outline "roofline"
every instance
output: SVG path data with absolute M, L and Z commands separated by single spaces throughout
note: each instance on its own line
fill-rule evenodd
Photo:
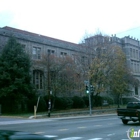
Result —
M 75 43 L 63 40 L 51 37 L 40 34 L 34 33 L 35 32 L 31 32 L 24 30 L 20 30 L 22 29 L 14 28 L 9 26 L 5 26 L 1 28 L 4 29 L 12 31 L 21 33 L 27 35 L 39 36 L 47 39 L 47 38 L 50 39 L 59 41 L 64 42 L 75 45 L 79 46 L 79 44 L 77 43 Z

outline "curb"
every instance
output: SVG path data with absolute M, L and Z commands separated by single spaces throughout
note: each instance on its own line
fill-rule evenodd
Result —
M 116 116 L 116 114 L 114 113 L 112 114 L 108 114 L 94 115 L 94 114 L 90 116 L 89 115 L 85 115 L 81 116 L 82 115 L 73 116 L 59 117 L 49 117 L 46 115 L 37 115 L 36 117 L 32 116 L 29 117 L 29 119 L 43 119 L 41 118 L 48 119 L 74 119 L 87 118 L 97 117 L 110 116 Z
M 112 108 L 114 109 L 108 109 L 96 110 L 92 110 L 92 112 L 91 116 L 89 115 L 89 111 L 84 111 L 74 112 L 60 113 L 53 113 L 52 112 L 51 117 L 47 117 L 49 116 L 47 114 L 43 115 L 30 116 L 29 119 L 45 118 L 64 118 L 65 117 L 66 118 L 71 117 L 75 118 L 81 116 L 85 117 L 99 116 L 103 116 L 112 114 L 116 114 L 115 111 L 116 113 L 116 108 Z
M 72 116 L 70 117 L 71 116 L 66 117 L 54 118 L 55 119 L 75 119 L 88 118 L 100 117 L 109 116 L 115 116 L 117 114 L 103 114 L 101 115 L 95 115 L 87 116 L 89 115 L 85 116 L 87 115 L 83 116 Z M 52 119 L 53 119 L 53 118 L 52 117 Z

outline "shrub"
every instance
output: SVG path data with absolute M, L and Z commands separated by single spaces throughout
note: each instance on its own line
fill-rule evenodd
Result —
M 57 109 L 70 109 L 72 107 L 73 103 L 74 102 L 70 99 L 72 98 L 64 97 L 56 97 L 55 99 L 55 103 L 54 108 Z
M 100 96 L 93 96 L 93 106 L 97 107 L 102 105 L 102 97 Z
M 65 97 L 67 107 L 66 105 L 66 109 L 71 109 L 73 105 L 73 100 L 71 98 L 67 97 Z
M 84 108 L 85 107 L 85 103 L 82 97 L 76 96 L 75 96 L 72 98 L 73 102 L 73 108 Z
M 108 96 L 103 96 L 102 99 L 102 101 L 105 100 L 111 105 L 113 104 L 113 99 Z
M 89 105 L 89 97 L 88 96 L 84 96 L 82 97 L 85 103 L 85 107 L 88 107 Z
M 0 100 L 0 104 L 2 108 L 2 113 L 19 113 L 27 111 L 27 103 L 26 99 L 22 99 L 20 102 L 18 101 L 13 100 L 13 98 L 9 96 L 7 97 L 1 97 Z
M 47 107 L 44 97 L 41 96 L 40 98 L 37 96 L 35 96 L 33 97 L 29 100 L 27 105 L 28 107 L 28 112 L 33 112 L 34 110 L 34 106 L 37 106 L 37 102 L 38 102 L 38 106 L 37 111 L 38 112 L 46 111 L 47 109 Z M 38 101 L 39 98 L 39 103 Z
M 34 111 L 34 107 L 37 103 L 37 99 L 38 99 L 36 95 L 35 97 L 34 97 L 29 100 L 28 99 L 27 107 L 28 105 L 28 110 L 29 112 L 33 112 Z
M 63 99 L 59 97 L 56 97 L 55 99 L 55 103 L 54 108 L 57 109 L 61 109 L 66 107 L 63 106 L 64 102 L 63 104 Z
M 40 99 L 38 105 L 37 112 L 47 111 L 47 106 L 45 101 L 43 97 L 40 97 Z M 37 99 L 36 104 L 37 106 L 37 103 L 38 99 Z

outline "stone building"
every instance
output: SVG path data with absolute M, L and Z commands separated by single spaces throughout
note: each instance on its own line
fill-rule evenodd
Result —
M 80 45 L 73 43 L 57 39 L 45 36 L 38 34 L 33 33 L 26 31 L 21 30 L 9 27 L 5 26 L 7 27 L 0 28 L 0 48 L 2 49 L 7 42 L 10 36 L 14 36 L 17 40 L 24 48 L 27 53 L 31 56 L 31 59 L 32 61 L 37 60 L 41 60 L 43 55 L 45 56 L 52 54 L 56 56 L 66 58 L 64 57 L 69 56 L 73 58 L 78 55 L 84 56 L 85 55 L 84 51 Z M 42 93 L 45 87 L 44 82 L 44 75 L 48 76 L 47 75 L 47 68 L 42 67 L 39 65 L 34 65 L 31 70 L 32 75 L 33 79 L 32 80 L 33 84 L 37 87 L 38 91 L 38 92 Z
M 140 82 L 140 41 L 138 39 L 128 36 L 122 37 L 124 38 L 119 38 L 115 36 L 112 36 L 112 38 L 116 45 L 122 46 L 121 47 L 122 49 L 126 55 L 127 63 L 126 61 L 128 69 L 130 69 L 131 72 L 135 79 L 137 79 L 137 83 L 138 83 Z M 131 84 L 132 95 L 133 97 L 138 98 L 140 97 L 140 90 L 139 83 L 138 86 L 132 86 Z
M 12 36 L 16 37 L 18 41 L 24 48 L 27 53 L 30 54 L 32 60 L 40 60 L 42 57 L 42 55 L 53 54 L 62 57 L 69 56 L 73 58 L 78 55 L 80 55 L 82 61 L 86 61 L 83 59 L 87 59 L 87 55 L 85 52 L 85 48 L 79 44 L 77 44 L 57 39 L 29 32 L 9 27 L 5 26 L 7 27 L 0 28 L 0 50 L 5 45 L 9 37 Z M 120 46 L 123 50 L 126 55 L 127 61 L 127 67 L 131 69 L 132 73 L 137 80 L 140 81 L 140 41 L 134 38 L 128 36 L 121 38 L 119 38 L 114 35 L 114 36 L 109 37 L 109 40 L 112 44 Z M 42 91 L 44 87 L 43 84 L 43 76 L 46 72 L 47 70 L 42 68 L 39 66 L 35 66 L 32 70 L 33 78 L 33 82 L 37 87 L 39 91 Z M 140 96 L 140 88 L 138 87 L 131 87 L 132 89 L 132 95 L 135 95 Z
M 139 40 L 129 36 L 124 36 L 126 37 L 120 38 L 116 37 L 116 35 L 108 36 L 96 35 L 97 36 L 92 36 L 86 39 L 85 44 L 90 45 L 88 46 L 92 45 L 92 47 L 96 46 L 96 44 L 97 40 L 104 43 L 106 38 L 107 38 L 107 42 L 106 43 L 112 46 L 117 46 L 121 48 L 125 54 L 126 56 L 126 65 L 127 67 L 130 71 L 133 76 L 137 81 L 137 86 L 131 85 L 130 84 L 130 89 L 132 94 L 131 94 L 130 98 L 134 97 L 136 99 L 140 100 L 140 88 L 139 84 L 140 80 L 140 42 Z

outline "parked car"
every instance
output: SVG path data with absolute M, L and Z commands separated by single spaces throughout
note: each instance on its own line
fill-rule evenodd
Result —
M 44 135 L 30 134 L 32 133 L 18 131 L 6 130 L 0 130 L 0 140 L 56 140 L 53 138 L 49 138 Z
M 139 121 L 140 123 L 140 102 L 130 102 L 126 105 L 128 106 L 124 109 L 120 108 L 117 109 L 117 114 L 121 120 L 122 120 L 123 124 L 127 124 L 129 121 L 133 121 L 134 122 Z

